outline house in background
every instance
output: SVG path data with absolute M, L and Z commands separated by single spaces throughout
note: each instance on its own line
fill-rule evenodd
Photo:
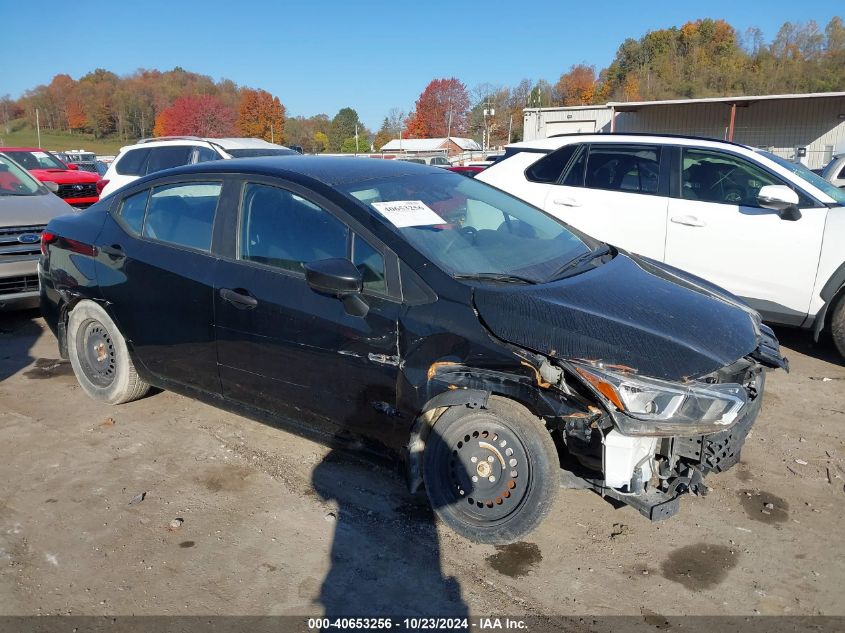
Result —
M 395 139 L 388 142 L 379 150 L 383 153 L 391 153 L 412 155 L 417 154 L 444 154 L 449 157 L 469 152 L 483 151 L 481 147 L 476 141 L 468 138 L 454 137 L 443 138 L 421 139 Z

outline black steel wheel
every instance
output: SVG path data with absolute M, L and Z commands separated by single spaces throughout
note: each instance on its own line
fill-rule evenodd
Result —
M 82 325 L 77 332 L 76 346 L 79 353 L 80 366 L 88 379 L 93 383 L 101 387 L 107 387 L 113 383 L 116 375 L 115 348 L 110 334 L 103 324 L 95 319 L 88 319 Z
M 558 463 L 556 449 L 549 433 L 540 420 L 515 402 L 502 398 L 491 398 L 487 409 L 476 410 L 454 406 L 437 421 L 426 442 L 423 472 L 427 493 L 435 511 L 442 520 L 459 533 L 474 541 L 490 543 L 505 543 L 520 539 L 536 527 L 549 511 L 558 487 Z
M 149 389 L 149 385 L 138 375 L 131 358 L 124 338 L 106 311 L 98 304 L 88 299 L 78 303 L 69 314 L 67 326 L 68 355 L 75 375 L 82 389 L 93 399 L 112 404 L 118 404 L 141 398 Z

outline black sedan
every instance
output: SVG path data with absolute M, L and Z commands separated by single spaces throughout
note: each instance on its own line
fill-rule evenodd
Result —
M 166 171 L 138 180 L 77 216 L 54 219 L 42 234 L 41 295 L 43 312 L 83 390 L 96 400 L 117 404 L 140 398 L 154 385 L 254 415 L 289 421 L 290 428 L 353 446 L 385 451 L 400 461 L 413 491 L 423 485 L 439 517 L 458 532 L 479 542 L 507 542 L 521 538 L 543 520 L 561 484 L 590 488 L 629 504 L 654 521 L 675 513 L 681 492 L 704 492 L 703 475 L 733 466 L 763 400 L 764 368 L 786 367 L 776 339 L 754 311 L 705 281 L 594 240 L 529 205 L 490 186 L 444 170 L 394 161 L 296 156 L 211 162 Z

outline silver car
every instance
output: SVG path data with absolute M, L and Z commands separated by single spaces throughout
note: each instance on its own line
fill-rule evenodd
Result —
M 55 217 L 76 212 L 73 208 L 55 195 L 49 185 L 56 187 L 55 183 L 39 183 L 23 168 L 4 154 L 0 154 L 0 310 L 36 307 L 39 302 L 39 292 L 37 266 L 40 253 L 40 235 L 48 222 Z
M 836 186 L 841 188 L 845 188 L 845 153 L 841 153 L 833 157 L 833 158 L 824 169 L 821 176 Z

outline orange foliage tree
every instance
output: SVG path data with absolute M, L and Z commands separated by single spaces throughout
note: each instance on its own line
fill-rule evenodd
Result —
M 561 76 L 555 87 L 557 93 L 564 106 L 587 105 L 592 104 L 596 93 L 596 78 L 595 67 L 584 64 L 578 64 L 571 67 L 569 71 Z
M 248 137 L 258 138 L 279 143 L 284 142 L 285 108 L 278 98 L 263 90 L 256 90 L 243 88 L 238 112 L 237 127 L 241 134 Z
M 467 134 L 467 112 L 470 106 L 469 99 L 465 85 L 456 78 L 436 79 L 430 82 L 416 102 L 415 111 L 409 115 L 406 125 L 408 136 L 420 138 L 433 138 L 444 137 L 450 134 L 454 136 Z
M 186 135 L 193 135 L 203 137 L 221 137 L 230 136 L 235 133 L 235 123 L 236 115 L 234 109 L 230 107 L 217 98 L 210 95 L 186 95 L 175 100 L 171 106 L 161 111 L 157 116 L 153 132 L 155 136 Z

